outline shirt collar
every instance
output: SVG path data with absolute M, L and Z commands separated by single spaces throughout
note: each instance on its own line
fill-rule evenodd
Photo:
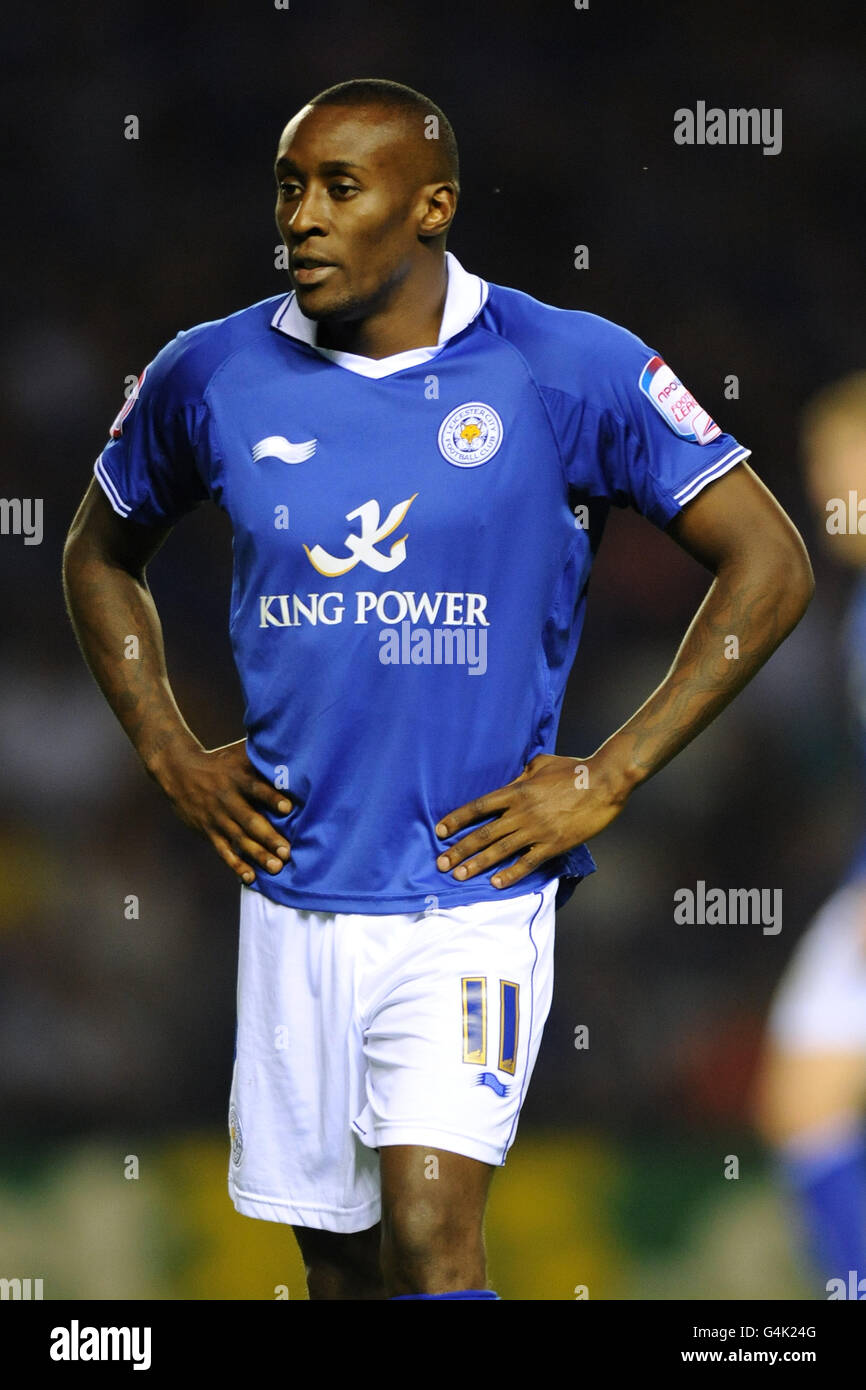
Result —
M 380 359 L 319 347 L 316 342 L 317 323 L 302 314 L 293 291 L 280 303 L 270 325 L 290 337 L 300 340 L 334 363 L 358 374 L 373 378 L 380 378 L 429 360 L 440 352 L 443 346 L 478 316 L 489 294 L 489 286 L 483 279 L 466 271 L 451 251 L 446 253 L 446 266 L 448 277 L 446 296 L 437 344 L 408 350 Z

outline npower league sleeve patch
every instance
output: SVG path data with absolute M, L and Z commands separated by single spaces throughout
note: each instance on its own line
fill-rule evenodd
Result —
M 110 438 L 115 439 L 121 438 L 124 422 L 135 404 L 145 380 L 149 365 L 143 370 L 129 395 L 114 420 L 110 428 Z
M 661 357 L 653 356 L 644 367 L 639 379 L 640 389 L 664 418 L 671 429 L 681 438 L 704 445 L 715 439 L 722 433 L 721 429 L 696 400 Z

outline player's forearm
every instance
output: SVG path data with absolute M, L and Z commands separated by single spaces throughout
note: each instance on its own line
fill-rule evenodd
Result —
M 774 557 L 752 557 L 719 567 L 715 580 L 688 629 L 667 677 L 628 722 L 606 741 L 596 755 L 627 792 L 652 776 L 712 722 L 750 680 L 799 621 L 809 603 L 814 587 L 808 560 L 795 549 Z
M 167 675 L 161 624 L 144 576 L 135 576 L 87 546 L 67 546 L 63 572 L 66 600 L 75 633 L 88 666 L 148 771 L 156 778 L 168 753 L 202 747 L 187 725 L 176 704 Z

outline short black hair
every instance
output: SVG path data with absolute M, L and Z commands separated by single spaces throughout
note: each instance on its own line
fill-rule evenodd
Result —
M 429 98 L 413 88 L 391 80 L 367 78 L 349 80 L 327 88 L 309 101 L 310 106 L 378 106 L 415 115 L 423 119 L 432 116 L 436 118 L 438 129 L 437 147 L 442 154 L 447 177 L 459 188 L 459 159 L 457 143 L 451 123 L 440 107 Z

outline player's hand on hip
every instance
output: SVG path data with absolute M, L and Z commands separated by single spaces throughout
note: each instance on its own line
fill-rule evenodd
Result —
M 280 873 L 290 855 L 290 845 L 262 813 L 260 807 L 265 806 L 280 816 L 288 814 L 292 804 L 289 798 L 262 778 L 247 756 L 246 739 L 211 750 L 186 749 L 174 755 L 160 771 L 158 780 L 181 820 L 210 840 L 219 855 L 244 883 L 253 883 L 256 865 L 271 874 Z
M 437 867 L 462 882 L 520 853 L 516 862 L 492 875 L 492 886 L 505 889 L 526 876 L 545 861 L 576 846 L 605 828 L 622 811 L 628 792 L 600 755 L 583 759 L 538 754 L 515 780 L 446 814 L 437 825 L 436 834 L 443 839 L 482 819 L 487 822 L 457 841 L 437 858 Z

